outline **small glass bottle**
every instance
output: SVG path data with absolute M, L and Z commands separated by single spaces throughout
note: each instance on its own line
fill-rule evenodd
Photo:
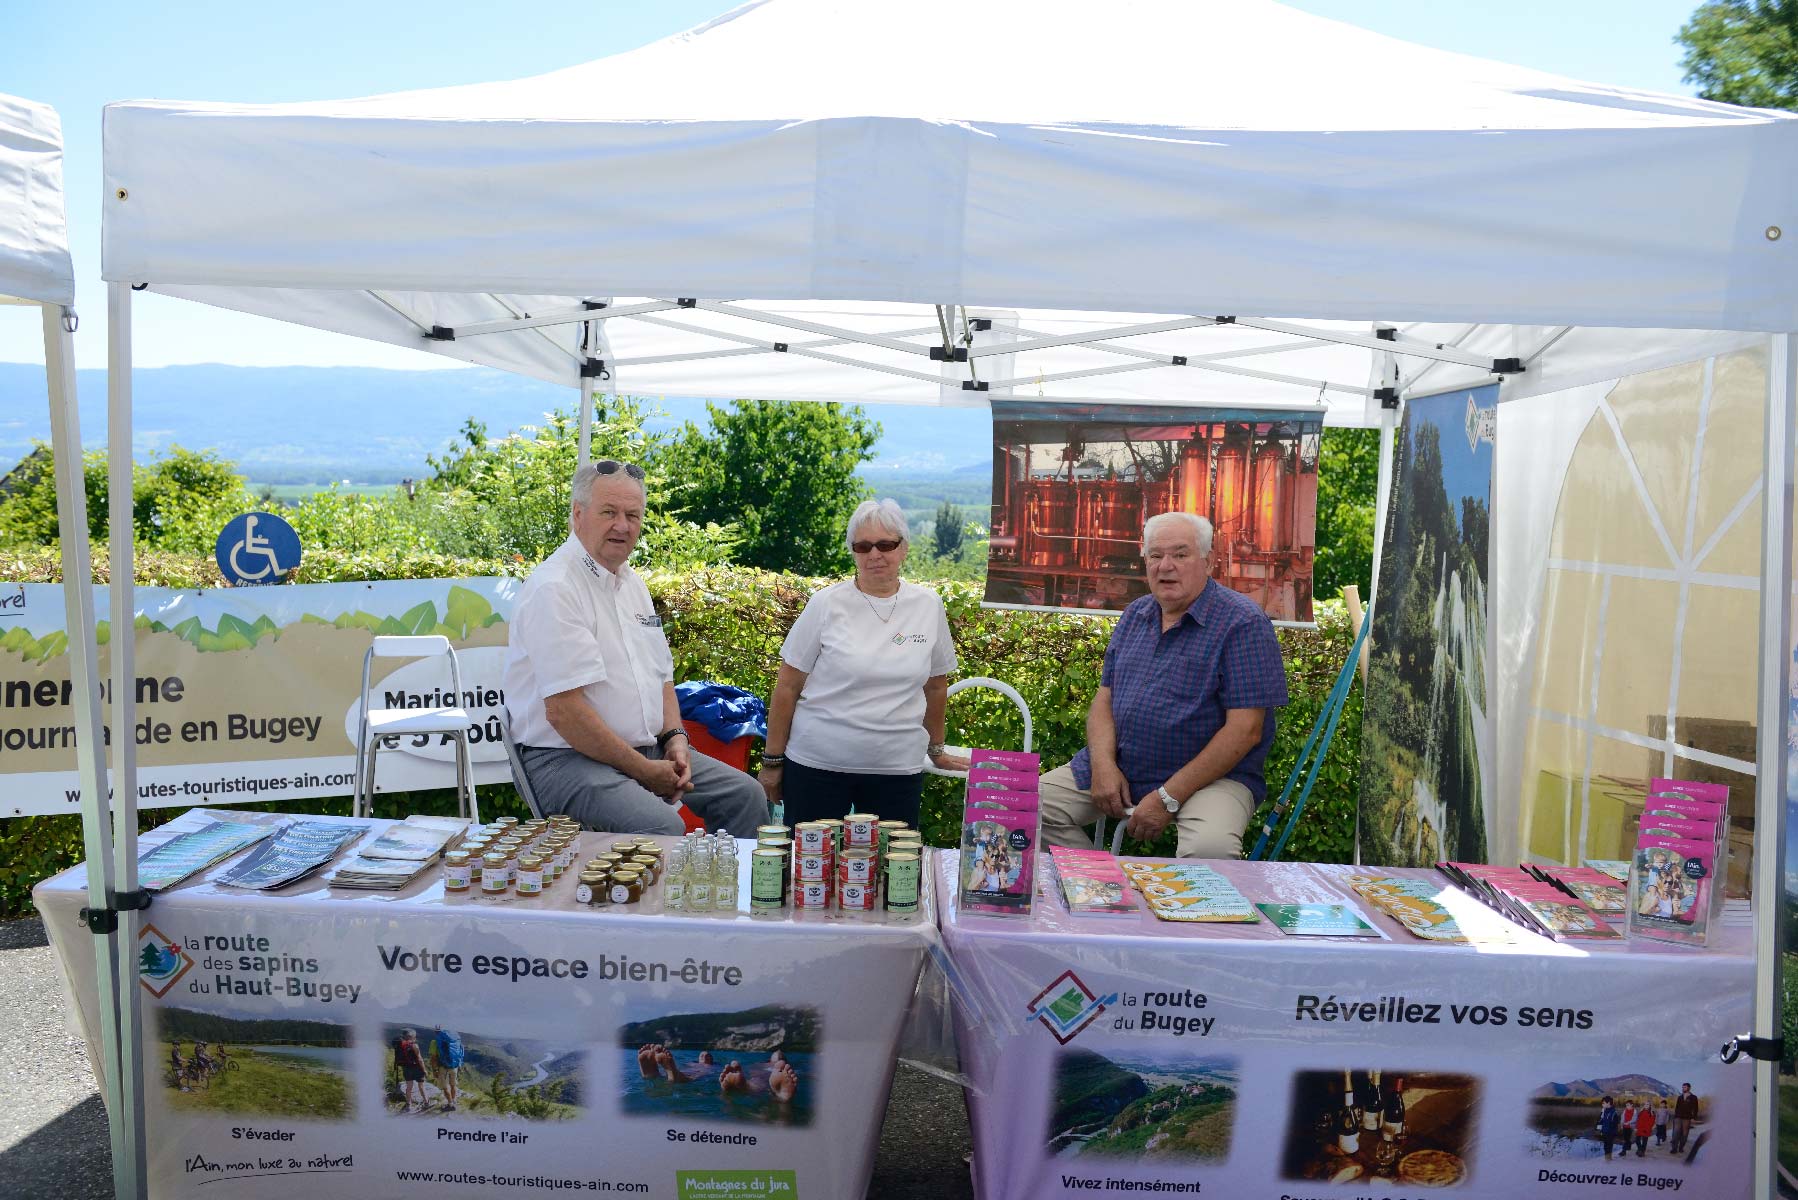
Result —
M 733 912 L 737 909 L 738 871 L 739 866 L 735 851 L 734 843 L 726 843 L 720 846 L 715 858 L 713 890 L 713 902 L 715 910 Z
M 669 854 L 663 881 L 664 910 L 672 912 L 683 911 L 686 905 L 687 847 L 684 843 L 676 844 Z
M 708 839 L 701 836 L 693 844 L 690 850 L 687 865 L 687 883 L 685 891 L 685 906 L 688 911 L 701 912 L 711 911 L 713 904 L 713 865 L 712 846 Z

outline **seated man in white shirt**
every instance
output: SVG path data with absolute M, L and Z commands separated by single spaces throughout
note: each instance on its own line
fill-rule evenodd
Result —
M 675 807 L 683 800 L 710 828 L 748 839 L 769 816 L 765 793 L 753 778 L 706 756 L 690 753 L 672 681 L 672 655 L 646 586 L 627 564 L 641 532 L 647 498 L 640 467 L 603 460 L 579 467 L 573 481 L 569 539 L 533 571 L 520 590 L 511 624 L 504 676 L 507 710 L 527 775 L 542 811 L 572 815 L 587 829 L 624 833 L 679 835 L 685 827 Z

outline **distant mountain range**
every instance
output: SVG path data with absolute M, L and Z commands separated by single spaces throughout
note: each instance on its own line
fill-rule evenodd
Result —
M 1605 1078 L 1548 1083 L 1537 1088 L 1531 1095 L 1538 1099 L 1595 1099 L 1607 1094 L 1617 1096 L 1636 1095 L 1674 1096 L 1678 1091 L 1678 1086 L 1647 1076 L 1633 1073 Z
M 470 415 L 483 421 L 494 436 L 540 420 L 545 412 L 574 405 L 573 391 L 487 368 L 408 371 L 353 367 L 246 367 L 205 364 L 138 369 L 133 377 L 134 455 L 143 458 L 172 444 L 219 451 L 255 483 L 314 483 L 346 478 L 361 483 L 393 482 L 426 473 L 425 458 L 446 448 Z M 985 410 L 867 405 L 884 430 L 867 476 L 990 472 L 990 420 Z M 49 439 L 43 367 L 33 363 L 0 363 L 0 475 L 30 450 L 33 439 Z M 106 371 L 92 368 L 77 372 L 85 446 L 102 446 L 105 438 Z M 663 397 L 661 429 L 707 418 L 704 401 Z

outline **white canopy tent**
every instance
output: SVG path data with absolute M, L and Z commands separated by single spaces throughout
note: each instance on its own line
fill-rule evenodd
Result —
M 0 93 L 0 305 L 36 306 L 41 310 L 64 580 L 85 582 L 92 579 L 72 337 L 76 328 L 74 276 L 68 247 L 63 188 L 61 123 L 51 107 Z M 135 1058 L 121 1055 L 140 1013 L 135 980 L 135 910 L 120 911 L 119 894 L 135 892 L 135 802 L 124 797 L 116 814 L 121 834 L 115 845 L 105 799 L 106 772 L 102 737 L 94 600 L 91 586 L 64 587 L 66 627 L 88 635 L 70 639 L 68 650 L 74 703 L 81 732 L 77 753 L 83 794 L 83 839 L 88 865 L 89 925 L 93 932 L 103 1023 L 102 1074 L 110 1120 L 115 1185 L 120 1195 L 135 1195 L 142 1175 L 141 1127 L 121 1115 L 141 1109 L 141 1072 Z M 124 521 L 131 522 L 128 497 L 124 502 Z
M 416 348 L 580 388 L 702 396 L 982 405 L 996 397 L 1307 407 L 1324 402 L 1329 423 L 1385 427 L 1400 397 L 1502 379 L 1501 399 L 1541 394 L 1754 341 L 1771 347 L 1763 528 L 1757 897 L 1778 896 L 1782 881 L 1785 704 L 1789 643 L 1793 334 L 1797 329 L 1798 123 L 1785 116 L 1590 84 L 1410 45 L 1261 1 L 1122 0 L 1099 9 L 1062 0 L 885 4 L 765 0 L 647 48 L 532 79 L 340 101 L 266 106 L 133 101 L 106 109 L 104 268 L 112 319 L 112 439 L 129 446 L 130 298 L 133 287 Z M 1777 956 L 1764 952 L 1756 1033 L 1774 1035 Z M 129 516 L 114 522 L 114 578 L 130 578 Z M 1771 948 L 1779 904 L 1760 903 L 1761 947 Z M 1763 1185 L 1772 1168 L 1771 1107 L 1762 1109 Z M 127 493 L 129 454 L 114 453 L 114 494 Z M 129 795 L 135 768 L 124 744 L 116 784 Z M 114 589 L 114 621 L 131 619 L 129 590 Z

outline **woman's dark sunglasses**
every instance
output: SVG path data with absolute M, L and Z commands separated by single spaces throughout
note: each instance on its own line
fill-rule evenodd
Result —
M 903 543 L 899 540 L 880 540 L 878 541 L 857 541 L 852 544 L 852 548 L 856 554 L 866 554 L 876 550 L 885 553 L 892 553 Z
M 641 467 L 634 464 L 623 463 L 617 460 L 605 459 L 596 461 L 594 465 L 597 473 L 603 476 L 613 474 L 621 469 L 630 477 L 638 481 L 644 481 L 645 473 Z

